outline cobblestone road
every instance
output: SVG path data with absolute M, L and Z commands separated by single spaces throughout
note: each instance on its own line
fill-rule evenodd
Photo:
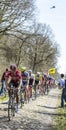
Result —
M 53 130 L 54 120 L 53 120 L 55 117 L 57 113 L 57 111 L 56 111 L 58 107 L 57 105 L 58 95 L 59 97 L 59 92 L 57 88 L 55 89 L 50 90 L 49 95 L 40 96 L 35 100 L 31 101 L 27 104 L 24 104 L 24 105 L 22 109 L 20 109 L 20 113 L 19 114 L 15 114 L 17 115 L 10 121 L 8 121 L 7 112 L 7 104 L 0 104 L 0 130 Z

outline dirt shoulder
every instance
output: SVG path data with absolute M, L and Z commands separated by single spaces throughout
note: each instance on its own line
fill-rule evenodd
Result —
M 57 88 L 55 89 L 50 90 L 49 95 L 46 95 L 38 97 L 37 99 L 29 102 L 29 104 L 25 104 L 21 110 L 20 108 L 20 112 L 19 114 L 15 114 L 17 115 L 9 122 L 8 123 L 7 112 L 7 104 L 0 104 L 0 130 L 53 130 L 54 120 L 54 119 L 57 114 L 57 110 L 58 108 L 57 103 L 59 94 L 59 90 Z

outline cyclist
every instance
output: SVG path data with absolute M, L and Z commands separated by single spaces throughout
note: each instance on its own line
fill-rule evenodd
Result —
M 35 77 L 34 73 L 33 75 L 31 68 L 29 71 L 28 69 L 29 75 L 29 79 L 28 92 L 29 98 L 32 98 L 32 89 L 34 85 Z
M 45 93 L 46 83 L 46 79 L 47 77 L 45 76 L 47 75 L 42 72 L 40 72 L 39 79 L 40 77 L 39 86 L 39 93 L 42 95 L 46 94 Z
M 44 93 L 45 94 L 47 86 L 47 77 L 46 73 L 42 72 L 42 76 L 41 83 L 40 90 L 42 94 Z
M 35 74 L 35 84 L 38 85 L 40 81 L 40 72 L 37 72 L 36 76 Z
M 26 96 L 27 89 L 29 82 L 29 74 L 26 70 L 26 67 L 21 67 L 20 70 L 21 70 L 22 82 L 22 87 L 21 87 L 24 92 L 25 92 L 24 95 L 24 101 L 26 101 L 27 95 Z
M 34 84 L 35 90 L 37 85 L 39 90 L 40 80 L 40 72 L 37 72 L 35 75 L 35 86 Z
M 12 85 L 13 85 L 15 89 L 14 92 L 15 90 L 16 100 L 16 112 L 20 111 L 19 110 L 18 108 L 19 102 L 19 96 L 20 92 L 19 94 L 22 82 L 21 72 L 20 72 L 15 64 L 11 64 L 10 66 L 10 70 L 6 73 L 5 77 L 6 81 L 6 85 L 8 92 L 9 98 L 10 96 L 11 92 L 10 94 L 11 86 Z
M 30 69 L 26 71 L 29 73 L 29 78 L 31 76 L 32 72 L 32 70 Z
M 1 86 L 0 94 L 3 95 L 4 94 L 6 90 L 5 85 L 5 75 L 8 71 L 8 68 L 6 68 L 6 69 L 3 73 L 1 78 L 2 88 Z

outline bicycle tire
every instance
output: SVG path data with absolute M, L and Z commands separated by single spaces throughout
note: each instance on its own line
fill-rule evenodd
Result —
M 29 104 L 30 98 L 30 93 L 29 95 L 30 91 L 28 90 L 26 90 L 26 98 L 27 96 L 26 100 Z
M 9 99 L 8 108 L 8 120 L 10 121 L 12 117 L 12 104 L 10 103 L 11 101 L 11 99 Z
M 37 96 L 37 91 L 36 93 L 37 89 L 36 91 L 36 85 L 34 86 L 35 96 L 35 100 Z
M 8 105 L 8 116 L 9 122 L 13 117 L 14 115 L 15 117 L 15 109 L 14 98 L 12 97 L 10 97 Z
M 44 96 L 46 91 L 46 86 L 44 85 L 42 86 L 43 92 Z
M 22 108 L 24 103 L 23 98 L 23 94 L 22 96 L 23 92 L 21 90 L 20 93 L 20 102 L 21 106 L 20 107 Z

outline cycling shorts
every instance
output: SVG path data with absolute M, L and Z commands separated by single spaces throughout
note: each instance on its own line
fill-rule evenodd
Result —
M 12 79 L 9 84 L 9 86 L 13 85 L 16 89 L 19 85 L 19 82 L 14 82 Z

